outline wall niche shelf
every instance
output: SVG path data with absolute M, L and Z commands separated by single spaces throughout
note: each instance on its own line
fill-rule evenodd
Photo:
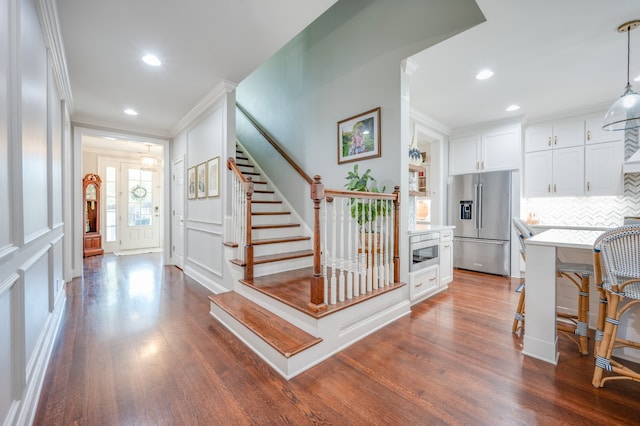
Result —
M 409 164 L 409 195 L 412 196 L 424 197 L 428 196 L 427 176 L 427 172 L 425 167 L 416 165 Z

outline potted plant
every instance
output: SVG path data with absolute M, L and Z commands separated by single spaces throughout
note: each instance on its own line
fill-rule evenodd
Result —
M 366 225 L 370 222 L 375 223 L 377 217 L 385 217 L 389 212 L 391 208 L 390 201 L 386 200 L 376 200 L 370 201 L 366 199 L 351 198 L 350 203 L 350 209 L 351 215 L 357 222 L 360 226 L 362 231 L 367 232 L 375 232 L 375 227 Z M 347 190 L 363 192 L 383 193 L 387 187 L 378 188 L 376 179 L 371 176 L 371 170 L 367 169 L 361 176 L 358 170 L 358 164 L 355 164 L 353 170 L 348 172 L 346 178 L 347 182 L 344 186 Z

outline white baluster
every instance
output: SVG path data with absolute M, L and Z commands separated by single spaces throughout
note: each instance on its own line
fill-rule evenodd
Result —
M 327 238 L 328 218 L 328 210 L 329 206 L 325 196 L 323 203 L 323 211 L 321 228 L 321 233 L 323 236 L 321 240 L 322 264 L 322 274 L 324 278 L 324 303 L 328 305 L 328 296 L 329 298 L 328 290 L 327 269 L 327 265 L 329 261 L 328 250 Z
M 336 227 L 337 215 L 336 213 L 335 198 L 332 207 L 332 220 L 331 239 L 332 237 L 331 246 L 331 277 L 330 298 L 331 304 L 337 304 L 337 288 L 336 263 L 335 259 L 336 253 Z
M 361 267 L 361 283 L 360 294 L 366 294 L 367 273 L 367 261 L 368 257 L 365 236 L 366 238 L 366 225 L 364 203 L 364 199 L 359 199 L 361 209 L 360 213 L 361 221 L 360 237 L 361 241 L 361 261 L 360 259 Z
M 353 264 L 352 264 L 354 284 L 354 290 L 353 292 L 354 296 L 358 296 L 360 293 L 360 281 L 361 277 L 360 272 L 360 261 L 358 251 L 360 246 L 359 233 L 359 228 L 357 222 L 357 211 L 355 211 L 354 216 L 350 221 L 350 228 L 353 223 L 353 234 L 350 233 L 350 237 L 349 240 L 353 242 Z M 350 210 L 352 203 L 350 200 Z
M 380 233 L 379 240 L 379 246 L 378 263 L 378 287 L 381 288 L 385 287 L 384 270 L 385 272 L 384 255 L 386 248 L 385 240 L 386 236 L 385 227 L 385 216 L 379 218 Z M 384 203 L 385 201 L 381 200 L 378 202 Z
M 354 295 L 353 282 L 353 277 L 352 250 L 352 234 L 351 232 L 352 222 L 349 210 L 349 204 L 348 201 L 346 206 L 347 212 L 346 216 L 348 221 L 348 229 L 346 234 L 347 256 L 346 265 L 347 265 L 345 273 L 347 274 L 347 299 L 352 299 Z M 344 201 L 344 198 L 341 199 Z
M 367 255 L 367 293 L 371 292 L 373 288 L 373 234 L 372 213 L 372 201 L 370 198 L 366 200 L 368 205 L 367 214 L 368 234 Z
M 339 256 L 339 285 L 338 300 L 342 303 L 345 299 L 345 275 L 344 236 L 344 198 L 340 196 L 339 200 L 340 222 L 339 221 L 340 230 L 338 238 L 339 238 L 340 255 Z

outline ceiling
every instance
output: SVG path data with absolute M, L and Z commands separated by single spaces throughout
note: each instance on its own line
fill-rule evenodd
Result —
M 333 4 L 337 0 L 182 0 L 178 1 L 136 0 L 56 0 L 73 100 L 72 120 L 80 123 L 140 132 L 156 136 L 171 136 L 179 122 L 203 99 L 225 80 L 238 83 L 259 66 Z M 164 64 L 159 67 L 150 67 L 140 60 L 147 53 L 154 53 Z M 127 116 L 123 112 L 127 107 L 138 111 L 138 116 Z
M 240 82 L 337 0 L 300 1 L 296 0 L 183 0 L 179 2 L 144 0 L 58 0 L 58 11 L 73 96 L 72 118 L 74 122 L 167 137 L 171 136 L 182 119 L 204 98 L 224 81 Z M 450 129 L 517 116 L 529 121 L 598 106 L 605 110 L 623 91 L 626 77 L 626 36 L 616 32 L 617 25 L 632 19 L 640 19 L 640 3 L 636 0 L 535 0 L 476 0 L 488 21 L 412 57 L 418 68 L 411 77 L 411 107 Z M 632 31 L 632 78 L 640 74 L 640 30 Z M 156 54 L 164 64 L 160 68 L 149 67 L 140 60 L 148 52 Z M 490 80 L 478 81 L 473 77 L 482 68 L 491 68 L 495 74 Z M 140 114 L 134 117 L 123 114 L 124 108 L 135 108 Z M 513 114 L 504 111 L 513 102 L 522 108 Z
M 526 121 L 535 121 L 599 109 L 606 110 L 623 93 L 626 81 L 627 36 L 616 31 L 619 25 L 634 19 L 640 19 L 640 2 L 636 0 L 603 1 L 599 0 L 476 0 L 487 21 L 410 58 L 420 67 L 411 76 L 411 108 L 452 129 L 518 116 Z M 631 31 L 631 79 L 640 76 L 640 30 Z M 491 79 L 480 81 L 475 79 L 475 75 L 485 67 L 495 71 Z M 521 105 L 520 111 L 509 113 L 504 110 L 511 104 Z M 635 82 L 636 89 L 640 88 L 640 82 Z

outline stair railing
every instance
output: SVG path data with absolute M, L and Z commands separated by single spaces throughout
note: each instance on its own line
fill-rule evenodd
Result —
M 245 116 L 254 127 L 269 143 L 291 166 L 310 186 L 314 182 L 309 175 L 305 173 L 302 169 L 284 150 L 278 143 L 262 126 L 247 110 L 238 103 L 236 103 L 236 106 Z
M 252 217 L 251 213 L 252 197 L 254 190 L 254 184 L 251 177 L 245 177 L 240 170 L 237 165 L 234 158 L 228 158 L 227 163 L 228 169 L 232 171 L 232 205 L 231 230 L 233 233 L 232 239 L 241 247 L 243 243 L 245 248 L 238 250 L 239 260 L 245 263 L 244 274 L 244 280 L 252 280 L 254 275 L 254 262 L 252 238 Z
M 320 176 L 314 176 L 310 194 L 314 204 L 314 241 L 313 275 L 310 281 L 310 298 L 309 309 L 320 312 L 335 304 L 390 286 L 399 281 L 399 187 L 397 186 L 392 194 L 325 189 Z

